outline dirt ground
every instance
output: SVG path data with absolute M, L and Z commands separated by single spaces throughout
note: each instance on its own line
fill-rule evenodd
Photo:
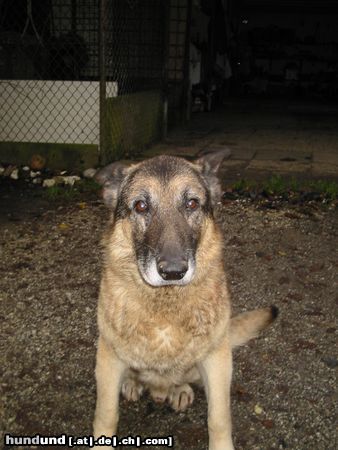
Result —
M 337 448 L 335 429 L 335 390 L 337 365 L 335 312 L 337 305 L 337 211 L 327 206 L 312 204 L 291 206 L 287 204 L 271 209 L 241 199 L 220 204 L 218 214 L 225 237 L 225 249 L 234 313 L 275 303 L 280 309 L 280 318 L 263 336 L 234 353 L 234 372 L 232 392 L 233 433 L 236 450 L 256 450 L 282 449 L 305 450 L 333 450 Z M 100 239 L 109 214 L 100 201 L 91 199 L 63 204 L 50 204 L 27 193 L 5 190 L 0 199 L 0 235 L 1 249 L 0 272 L 1 320 L 1 413 L 2 432 L 14 435 L 59 435 L 63 433 L 76 436 L 90 435 L 95 401 L 94 363 L 97 334 L 95 314 L 100 275 Z M 202 450 L 207 448 L 206 404 L 203 392 L 197 391 L 196 401 L 188 411 L 178 414 L 165 405 L 156 405 L 147 396 L 133 405 L 121 399 L 119 435 L 163 436 L 174 435 L 175 450 Z

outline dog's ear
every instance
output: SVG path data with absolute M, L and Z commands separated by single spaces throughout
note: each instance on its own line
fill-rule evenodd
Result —
M 130 171 L 131 167 L 126 165 L 119 162 L 115 162 L 97 171 L 93 179 L 103 187 L 102 191 L 102 195 L 105 203 L 110 209 L 115 209 L 117 202 L 120 189 L 122 182 L 127 175 Z
M 208 184 L 210 190 L 212 203 L 214 205 L 219 201 L 222 193 L 221 189 L 221 185 L 217 175 L 222 162 L 226 159 L 230 157 L 231 151 L 227 148 L 221 148 L 223 149 L 198 152 L 198 158 L 194 161 L 200 168 L 201 172 Z

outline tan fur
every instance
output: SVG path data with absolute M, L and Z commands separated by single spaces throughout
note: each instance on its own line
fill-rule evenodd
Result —
M 237 316 L 232 318 L 230 324 L 230 340 L 232 348 L 235 348 L 242 345 L 246 344 L 249 340 L 258 336 L 259 332 L 266 328 L 270 324 L 273 322 L 274 318 L 273 312 L 271 308 L 265 308 L 243 313 Z
M 158 289 L 146 285 L 139 274 L 133 256 L 131 247 L 125 244 L 130 238 L 130 227 L 128 221 L 118 222 L 108 241 L 108 248 L 106 256 L 106 268 L 103 274 L 99 303 L 98 318 L 100 333 L 115 349 L 118 355 L 135 369 L 153 368 L 169 377 L 175 367 L 172 383 L 176 380 L 177 372 L 183 373 L 220 341 L 226 331 L 230 313 L 230 303 L 223 270 L 221 241 L 217 237 L 219 232 L 211 220 L 206 223 L 205 231 L 197 254 L 196 263 L 198 269 L 194 280 L 190 285 L 183 287 L 178 286 Z M 176 291 L 173 297 L 172 290 Z
M 130 400 L 137 400 L 145 387 L 156 401 L 161 402 L 167 400 L 175 410 L 183 410 L 193 402 L 193 391 L 188 383 L 203 382 L 208 400 L 209 450 L 232 450 L 230 403 L 230 387 L 232 367 L 231 348 L 241 345 L 254 336 L 272 320 L 271 309 L 258 310 L 230 319 L 231 307 L 223 261 L 223 240 L 220 230 L 211 216 L 205 215 L 195 257 L 196 271 L 191 283 L 183 286 L 175 285 L 155 287 L 145 283 L 138 269 L 134 251 L 132 226 L 128 217 L 111 222 L 104 237 L 105 254 L 98 309 L 99 338 L 96 369 L 97 389 L 97 403 L 94 424 L 94 435 L 97 439 L 102 435 L 110 436 L 116 433 L 118 421 L 118 399 L 120 391 Z M 166 194 L 156 178 L 147 177 L 145 183 L 169 202 L 177 190 L 184 189 L 186 184 L 196 184 L 195 190 L 199 189 L 196 180 L 187 178 L 174 177 L 166 189 Z M 140 185 L 131 185 L 129 192 L 131 197 L 140 190 Z M 166 216 L 170 220 L 169 209 Z

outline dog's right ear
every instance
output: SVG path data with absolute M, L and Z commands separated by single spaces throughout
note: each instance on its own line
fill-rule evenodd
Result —
M 220 182 L 217 175 L 221 165 L 224 160 L 230 157 L 231 151 L 227 148 L 223 148 L 216 150 L 211 150 L 199 152 L 197 156 L 199 158 L 195 162 L 199 167 L 201 172 L 208 184 L 210 191 L 212 204 L 216 205 L 218 201 L 220 201 L 222 191 Z
M 131 167 L 119 162 L 115 162 L 97 171 L 93 179 L 103 187 L 102 191 L 102 195 L 105 203 L 110 209 L 115 209 L 117 202 L 120 189 L 122 182 L 127 175 L 130 171 Z

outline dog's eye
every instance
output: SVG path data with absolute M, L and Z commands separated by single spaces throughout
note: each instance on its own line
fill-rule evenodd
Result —
M 134 205 L 134 209 L 137 213 L 141 214 L 147 212 L 149 208 L 148 209 L 148 204 L 144 201 L 142 200 L 138 200 Z
M 199 201 L 196 199 L 189 199 L 186 203 L 186 208 L 192 211 L 197 209 L 199 205 Z

